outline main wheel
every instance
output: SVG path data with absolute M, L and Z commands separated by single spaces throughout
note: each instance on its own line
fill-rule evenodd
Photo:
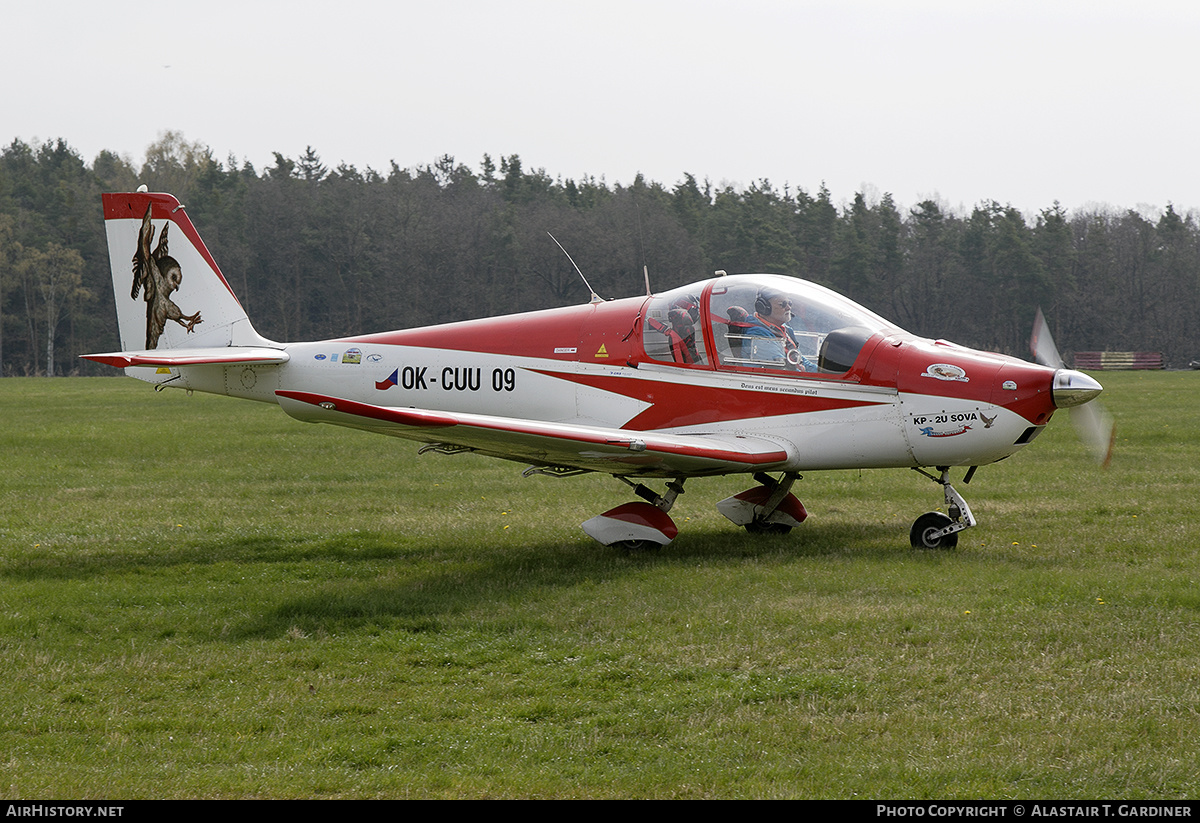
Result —
M 929 512 L 918 517 L 910 531 L 910 540 L 912 547 L 920 549 L 951 549 L 956 547 L 958 538 L 957 532 L 936 538 L 931 536 L 954 522 L 946 515 L 939 512 Z
M 648 540 L 641 540 L 631 539 L 617 542 L 610 544 L 610 548 L 615 548 L 630 552 L 647 552 L 657 550 L 661 548 L 661 544 Z
M 759 520 L 754 520 L 744 525 L 744 527 L 750 534 L 767 535 L 784 535 L 789 533 L 793 528 L 789 525 Z

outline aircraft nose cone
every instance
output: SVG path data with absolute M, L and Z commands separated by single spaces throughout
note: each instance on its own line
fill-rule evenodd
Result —
M 1098 397 L 1103 390 L 1102 384 L 1092 378 L 1078 371 L 1067 369 L 1059 369 L 1055 373 L 1052 391 L 1054 405 L 1058 408 L 1067 408 L 1082 405 Z

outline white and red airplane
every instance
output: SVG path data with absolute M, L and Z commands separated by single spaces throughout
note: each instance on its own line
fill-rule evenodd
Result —
M 743 473 L 752 475 L 757 485 L 716 504 L 723 516 L 754 533 L 784 533 L 803 522 L 807 512 L 790 490 L 802 471 L 901 467 L 915 469 L 943 486 L 946 513 L 929 512 L 918 517 L 909 534 L 913 547 L 948 548 L 977 520 L 949 480 L 950 467 L 967 467 L 966 483 L 978 467 L 1008 457 L 1035 439 L 1059 407 L 1086 414 L 1082 427 L 1102 457 L 1111 449 L 1111 423 L 1089 403 L 1103 390 L 1098 381 L 1063 366 L 1039 313 L 1034 348 L 1041 365 L 914 336 L 839 294 L 807 281 L 778 275 L 725 275 L 659 294 L 534 312 L 315 342 L 278 344 L 259 336 L 178 200 L 167 194 L 145 192 L 105 194 L 103 203 L 123 352 L 85 355 L 153 384 L 275 403 L 299 421 L 328 423 L 424 442 L 421 452 L 470 452 L 527 463 L 526 475 L 568 476 L 588 472 L 604 472 L 631 486 L 642 500 L 619 506 L 581 524 L 586 533 L 605 545 L 647 549 L 669 543 L 678 532 L 668 513 L 688 478 Z M 639 481 L 665 479 L 661 494 Z

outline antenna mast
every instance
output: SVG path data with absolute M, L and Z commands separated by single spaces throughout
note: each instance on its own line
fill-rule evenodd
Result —
M 644 240 L 641 221 L 640 210 L 640 205 L 635 200 L 635 206 L 637 213 L 638 232 L 640 249 L 643 257 L 643 271 L 647 297 L 653 296 L 651 290 L 648 272 L 648 268 L 645 257 Z
M 575 262 L 570 255 L 562 245 L 548 230 L 547 233 L 551 238 L 559 247 L 567 257 L 589 291 L 591 296 L 590 303 L 604 302 L 602 298 L 596 294 Z

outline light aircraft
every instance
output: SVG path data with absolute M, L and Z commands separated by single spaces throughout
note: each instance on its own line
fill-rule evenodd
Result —
M 946 511 L 921 514 L 909 533 L 914 548 L 950 548 L 977 519 L 949 479 L 950 467 L 966 467 L 965 484 L 979 467 L 1008 457 L 1033 441 L 1060 407 L 1084 413 L 1103 387 L 1089 376 L 1065 368 L 1039 312 L 1033 347 L 1041 365 L 914 336 L 847 298 L 816 284 L 776 274 L 720 276 L 659 294 L 603 301 L 500 317 L 310 342 L 279 344 L 259 336 L 177 198 L 142 190 L 102 196 L 121 341 L 121 352 L 85 355 L 162 388 L 172 387 L 275 403 L 297 420 L 343 426 L 422 442 L 422 452 L 475 453 L 529 464 L 523 475 L 567 476 L 603 472 L 630 486 L 640 500 L 613 508 L 581 524 L 586 533 L 604 545 L 641 549 L 666 545 L 678 534 L 669 512 L 688 478 L 749 473 L 756 485 L 716 504 L 723 516 L 753 533 L 786 533 L 808 516 L 791 489 L 803 471 L 864 468 L 913 468 L 942 486 Z M 1080 423 L 1101 456 L 1111 448 L 1111 421 L 1093 409 Z M 642 483 L 652 479 L 666 481 L 660 493 Z

